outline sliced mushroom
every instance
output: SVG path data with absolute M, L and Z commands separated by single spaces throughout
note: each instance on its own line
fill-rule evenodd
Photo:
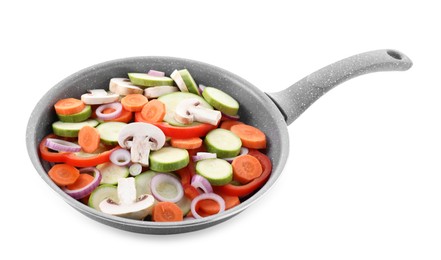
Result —
M 109 89 L 110 91 L 119 95 L 123 95 L 124 96 L 130 94 L 141 94 L 143 93 L 143 89 L 135 85 L 130 82 L 130 79 L 126 78 L 112 78 L 110 81 L 109 85 Z
M 189 92 L 187 87 L 181 75 L 178 70 L 174 70 L 171 74 L 170 77 L 173 79 L 180 90 L 182 92 Z
M 186 99 L 180 102 L 176 107 L 174 118 L 180 123 L 185 124 L 189 124 L 195 121 L 203 123 L 208 123 L 212 125 L 217 125 L 222 117 L 221 112 L 216 110 L 211 109 L 201 106 L 199 100 L 194 98 L 189 98 L 191 99 Z
M 81 97 L 81 99 L 85 104 L 90 105 L 95 105 L 111 103 L 116 101 L 119 99 L 119 95 L 112 93 L 105 91 L 107 90 L 101 89 L 91 89 L 93 90 L 88 90 L 89 93 L 83 94 Z
M 157 98 L 163 95 L 179 91 L 180 90 L 176 87 L 172 86 L 159 86 L 155 87 L 150 87 L 145 89 L 144 91 L 144 95 L 149 99 Z
M 119 134 L 118 139 L 118 144 L 123 148 L 130 149 L 131 155 L 131 161 L 134 163 L 139 163 L 144 166 L 149 166 L 149 158 L 150 150 L 157 150 L 163 147 L 166 139 L 164 133 L 157 127 L 148 123 L 138 122 L 128 124 L 122 128 Z
M 152 206 L 154 205 L 155 201 L 154 197 L 148 194 L 144 194 L 136 198 L 136 191 L 135 180 L 132 176 L 128 178 L 120 178 L 118 181 L 117 192 L 119 199 L 118 203 L 111 199 L 103 200 L 99 205 L 100 210 L 105 213 L 113 215 L 132 219 L 136 219 L 141 220 L 151 213 Z

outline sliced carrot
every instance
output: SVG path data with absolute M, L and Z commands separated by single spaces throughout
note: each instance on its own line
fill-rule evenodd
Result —
M 182 221 L 183 219 L 183 213 L 182 211 L 175 203 L 162 201 L 164 202 L 159 202 L 154 206 L 152 216 L 152 220 L 158 222 L 167 222 Z
M 89 126 L 85 126 L 80 129 L 80 130 L 78 134 L 78 143 L 81 147 L 84 152 L 88 153 L 92 153 L 98 149 L 100 144 L 100 135 L 97 129 L 93 127 Z
M 200 195 L 199 191 L 193 186 L 189 184 L 185 184 L 184 186 L 183 184 L 184 194 L 187 198 L 188 198 L 192 200 L 199 195 Z
M 206 216 L 213 215 L 218 213 L 220 209 L 219 204 L 213 200 L 212 200 L 206 199 L 208 200 L 203 200 L 196 204 L 196 210 L 200 215 L 205 217 Z M 240 201 L 238 196 L 232 196 L 221 194 L 223 195 L 219 195 L 224 199 L 225 203 L 225 208 L 226 210 L 234 207 L 240 204 Z
M 213 186 L 214 192 L 221 194 L 227 194 L 233 196 L 245 197 L 251 194 L 264 185 L 270 176 L 272 169 L 272 164 L 270 158 L 264 154 L 258 151 L 259 150 L 250 149 L 248 154 L 257 158 L 262 166 L 263 171 L 261 175 L 257 178 L 250 182 L 244 185 L 234 185 L 231 183 L 221 186 Z
M 80 189 L 86 186 L 91 183 L 94 179 L 94 178 L 92 175 L 84 173 L 83 173 L 81 174 L 80 174 L 76 181 L 72 184 L 66 186 L 67 189 L 71 190 L 75 190 Z
M 264 133 L 260 130 L 255 127 L 249 125 L 243 124 L 240 124 L 232 126 L 230 130 L 234 133 L 241 139 L 242 143 L 242 145 L 248 148 L 257 149 L 262 149 L 266 148 L 266 137 Z
M 244 123 L 239 121 L 233 120 L 227 120 L 222 122 L 220 128 L 227 129 L 225 130 L 230 130 L 232 126 L 240 124 L 244 124 Z
M 232 163 L 233 173 L 233 179 L 237 181 L 242 184 L 245 184 L 257 178 L 262 174 L 263 170 L 261 165 L 258 159 L 250 155 L 244 155 L 238 157 L 234 159 Z
M 73 98 L 65 98 L 67 99 L 62 99 L 56 102 L 54 106 L 56 113 L 62 115 L 68 115 L 75 114 L 80 112 L 84 109 L 85 105 L 81 100 Z
M 55 164 L 48 172 L 48 174 L 54 183 L 60 186 L 64 186 L 72 184 L 78 179 L 80 174 L 78 169 L 77 169 L 73 166 L 66 164 Z
M 171 146 L 174 147 L 184 149 L 195 149 L 201 147 L 202 145 L 203 140 L 202 139 L 198 137 L 193 137 L 195 138 L 180 139 L 176 138 L 172 138 L 170 144 L 171 142 Z
M 141 111 L 144 105 L 148 103 L 148 98 L 141 94 L 129 94 L 127 95 L 121 99 L 121 103 L 124 109 L 125 109 L 131 112 L 137 112 Z
M 154 99 L 149 102 L 145 105 L 144 106 L 141 111 L 142 118 L 143 118 L 145 122 L 152 123 L 162 122 L 166 113 L 166 109 L 164 103 L 158 100 Z

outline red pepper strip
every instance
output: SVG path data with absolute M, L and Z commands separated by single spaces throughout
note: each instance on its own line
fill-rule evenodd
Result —
M 177 126 L 173 126 L 165 122 L 152 123 L 162 130 L 166 136 L 174 138 L 181 138 L 183 139 L 197 137 L 202 137 L 206 135 L 210 131 L 218 127 L 213 125 L 202 123 L 194 126 L 182 127 Z M 135 112 L 135 122 L 147 122 L 143 118 L 140 112 Z
M 250 149 L 248 154 L 258 159 L 262 166 L 263 171 L 261 175 L 257 178 L 246 184 L 237 186 L 232 184 L 228 184 L 221 186 L 213 186 L 215 192 L 232 196 L 242 197 L 250 194 L 256 190 L 264 185 L 268 179 L 272 170 L 272 165 L 270 159 L 264 154 L 258 151 L 259 150 Z
M 192 175 L 191 172 L 189 168 L 189 166 L 186 167 L 178 170 L 175 172 L 180 176 L 180 180 L 182 185 L 188 184 L 192 183 L 191 182 Z M 191 159 L 190 160 L 191 162 Z
M 199 191 L 193 186 L 190 184 L 185 184 L 184 186 L 183 184 L 184 194 L 187 198 L 188 198 L 192 200 L 199 195 L 200 195 Z
M 39 149 L 42 160 L 43 159 L 50 162 L 54 162 L 65 163 L 77 167 L 89 167 L 104 163 L 110 161 L 110 154 L 115 150 L 121 147 L 117 146 L 112 149 L 96 155 L 89 157 L 78 157 L 75 153 L 67 152 L 52 152 L 47 148 L 45 144 L 47 138 L 57 138 L 57 136 L 53 134 L 49 134 L 40 142 Z

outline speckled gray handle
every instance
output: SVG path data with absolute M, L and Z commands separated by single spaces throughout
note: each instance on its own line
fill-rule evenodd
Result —
M 412 61 L 405 55 L 399 51 L 386 49 L 372 51 L 352 56 L 334 63 L 319 70 L 302 79 L 293 85 L 282 91 L 274 93 L 267 94 L 276 104 L 284 116 L 288 126 L 303 113 L 308 107 L 329 90 L 345 81 L 358 76 L 369 73 L 383 71 L 404 71 L 409 69 L 412 65 Z

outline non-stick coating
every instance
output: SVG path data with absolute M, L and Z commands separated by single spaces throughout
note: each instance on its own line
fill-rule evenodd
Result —
M 274 183 L 281 173 L 288 155 L 289 140 L 285 120 L 275 104 L 262 92 L 244 79 L 227 71 L 211 65 L 191 60 L 168 57 L 135 57 L 106 62 L 87 68 L 68 77 L 49 90 L 41 99 L 32 113 L 28 123 L 26 138 L 29 156 L 38 172 L 51 188 L 55 190 L 66 202 L 82 213 L 102 223 L 121 229 L 134 232 L 154 234 L 167 234 L 187 232 L 202 229 L 222 222 L 241 212 L 263 195 Z M 198 220 L 194 220 L 177 223 L 160 223 L 145 221 L 138 221 L 116 217 L 101 213 L 73 199 L 67 195 L 49 179 L 46 172 L 49 168 L 48 164 L 39 158 L 37 147 L 42 138 L 51 132 L 51 123 L 55 121 L 56 117 L 53 106 L 56 101 L 63 98 L 72 97 L 78 98 L 89 89 L 97 89 L 101 88 L 108 89 L 110 79 L 116 77 L 127 77 L 127 72 L 145 72 L 151 69 L 163 71 L 169 76 L 174 69 L 188 69 L 197 83 L 221 89 L 233 96 L 240 104 L 239 114 L 242 121 L 255 126 L 262 130 L 266 134 L 268 141 L 267 153 L 273 164 L 273 169 L 270 179 L 258 192 L 237 207 L 217 215 Z M 45 212 L 49 217 L 52 212 Z

